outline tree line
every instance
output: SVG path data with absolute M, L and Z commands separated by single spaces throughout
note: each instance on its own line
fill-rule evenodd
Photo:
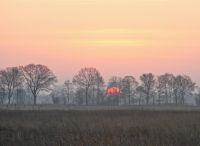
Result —
M 143 73 L 140 77 L 138 82 L 134 76 L 127 76 L 123 77 L 113 76 L 106 83 L 100 72 L 95 68 L 83 68 L 74 76 L 72 80 L 66 80 L 63 85 L 56 85 L 57 81 L 58 81 L 56 76 L 47 66 L 38 64 L 28 64 L 30 65 L 15 67 L 10 67 L 0 71 L 0 104 L 38 104 L 42 97 L 46 97 L 43 103 L 55 104 L 78 105 L 138 105 L 161 104 L 188 104 L 193 98 L 197 106 L 200 105 L 200 89 L 190 77 L 186 75 L 175 75 L 168 73 L 157 76 L 151 73 Z

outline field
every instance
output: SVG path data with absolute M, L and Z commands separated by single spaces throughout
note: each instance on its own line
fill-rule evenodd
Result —
M 124 110 L 85 110 L 83 111 L 79 110 L 57 111 L 53 110 L 49 111 L 28 111 L 0 110 L 0 146 L 200 146 L 200 111 L 145 111 L 122 109 Z

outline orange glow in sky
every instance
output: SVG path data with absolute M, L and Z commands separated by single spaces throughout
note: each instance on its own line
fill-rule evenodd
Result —
M 102 0 L 2 0 L 0 3 L 0 69 L 4 68 L 8 66 L 22 65 L 30 63 L 39 63 L 47 65 L 58 75 L 60 80 L 71 79 L 78 70 L 83 67 L 96 67 L 107 78 L 113 75 L 124 76 L 128 74 L 133 75 L 137 77 L 144 72 L 151 72 L 157 74 L 161 74 L 167 72 L 171 72 L 175 74 L 187 74 L 200 83 L 200 69 L 199 65 L 200 61 L 200 0 Z

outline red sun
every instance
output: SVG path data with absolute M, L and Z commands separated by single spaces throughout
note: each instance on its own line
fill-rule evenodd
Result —
M 112 95 L 121 94 L 122 92 L 120 88 L 118 87 L 112 87 L 107 89 L 107 94 L 108 96 Z

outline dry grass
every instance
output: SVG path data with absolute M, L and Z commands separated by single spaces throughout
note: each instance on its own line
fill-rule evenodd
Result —
M 0 111 L 0 146 L 200 146 L 200 112 L 190 111 L 186 112 L 182 111 L 178 111 L 174 112 L 170 111 L 143 111 L 121 110 L 116 110 L 112 111 Z

